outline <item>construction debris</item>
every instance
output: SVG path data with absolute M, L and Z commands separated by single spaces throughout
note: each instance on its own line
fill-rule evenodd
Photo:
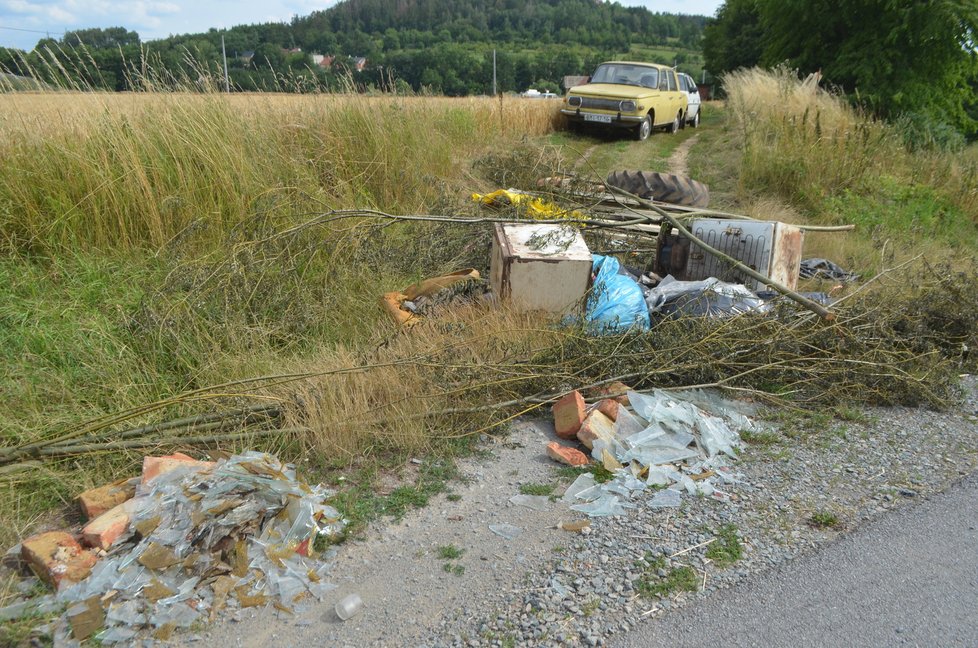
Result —
M 317 538 L 338 535 L 345 525 L 338 512 L 324 502 L 333 493 L 321 486 L 311 487 L 298 480 L 293 467 L 268 454 L 249 452 L 216 462 L 197 461 L 185 455 L 145 458 L 142 479 L 133 496 L 90 522 L 80 537 L 90 546 L 109 550 L 100 560 L 92 550 L 84 549 L 72 534 L 61 532 L 46 533 L 24 541 L 22 555 L 38 576 L 56 588 L 56 593 L 33 603 L 32 610 L 55 602 L 68 607 L 55 628 L 55 640 L 94 638 L 104 645 L 129 642 L 139 631 L 152 631 L 158 639 L 199 620 L 212 619 L 224 608 L 243 608 L 271 604 L 288 611 L 305 602 L 318 599 L 334 587 L 325 580 L 330 563 L 317 559 Z
M 722 487 L 740 480 L 727 463 L 727 457 L 734 457 L 740 445 L 739 430 L 754 430 L 754 424 L 742 411 L 742 404 L 718 398 L 706 392 L 686 392 L 676 396 L 655 389 L 652 393 L 628 392 L 631 409 L 619 405 L 617 419 L 613 421 L 595 404 L 578 433 L 578 440 L 591 450 L 591 457 L 614 475 L 612 479 L 599 485 L 591 472 L 581 474 L 565 491 L 563 499 L 572 509 L 594 517 L 625 514 L 637 505 L 631 502 L 637 494 L 650 490 L 655 492 L 646 505 L 655 508 L 679 506 L 681 492 L 727 501 L 730 496 Z

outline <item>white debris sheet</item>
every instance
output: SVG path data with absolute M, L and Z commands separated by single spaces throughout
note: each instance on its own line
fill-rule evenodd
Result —
M 723 487 L 742 480 L 728 464 L 728 458 L 735 457 L 741 445 L 740 430 L 756 430 L 754 423 L 742 411 L 747 409 L 743 403 L 723 399 L 709 392 L 691 391 L 672 393 L 654 389 L 651 393 L 627 392 L 631 410 L 620 406 L 611 438 L 593 440 L 592 457 L 615 473 L 612 480 L 597 484 L 590 472 L 582 474 L 566 489 L 563 499 L 572 509 L 594 517 L 625 514 L 639 505 L 633 502 L 641 492 L 651 491 L 644 504 L 652 508 L 679 507 L 682 493 L 727 501 L 730 497 Z

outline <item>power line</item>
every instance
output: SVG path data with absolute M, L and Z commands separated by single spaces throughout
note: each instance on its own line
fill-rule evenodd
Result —
M 0 26 L 0 29 L 5 30 L 24 32 L 43 34 L 64 34 L 67 32 L 48 30 L 46 31 L 21 28 L 10 27 Z

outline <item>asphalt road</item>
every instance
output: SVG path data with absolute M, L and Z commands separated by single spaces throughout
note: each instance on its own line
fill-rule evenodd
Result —
M 943 493 L 878 518 L 832 544 L 680 610 L 640 625 L 611 645 L 626 647 L 668 646 L 674 648 L 691 646 L 730 647 L 736 646 L 845 647 L 909 646 L 978 648 L 978 474 L 974 474 Z

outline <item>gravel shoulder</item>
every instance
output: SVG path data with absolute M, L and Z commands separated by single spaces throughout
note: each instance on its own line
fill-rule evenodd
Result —
M 755 646 L 920 646 L 933 645 L 966 647 L 978 644 L 978 617 L 974 614 L 978 596 L 978 521 L 974 516 L 974 503 L 978 495 L 978 474 L 973 474 L 944 492 L 873 521 L 819 551 L 808 554 L 673 614 L 641 625 L 613 645 L 622 647 L 694 645 Z
M 626 517 L 594 519 L 586 535 L 557 529 L 558 522 L 580 518 L 558 501 L 542 512 L 509 503 L 522 484 L 560 481 L 543 448 L 553 438 L 552 425 L 542 421 L 519 421 L 505 438 L 486 439 L 484 456 L 465 460 L 460 467 L 465 480 L 453 486 L 454 497 L 439 496 L 425 509 L 410 513 L 402 522 L 374 524 L 363 540 L 340 546 L 330 575 L 338 588 L 321 603 L 293 616 L 272 609 L 236 611 L 229 619 L 177 640 L 184 645 L 240 645 L 427 646 L 608 645 L 646 624 L 803 554 L 811 553 L 884 514 L 944 490 L 978 469 L 978 380 L 966 376 L 964 401 L 951 411 L 938 413 L 904 408 L 865 409 L 829 421 L 820 429 L 768 438 L 763 445 L 748 445 L 736 466 L 746 479 L 734 489 L 731 503 L 685 496 L 680 509 L 651 509 L 641 504 Z M 695 571 L 697 592 L 672 592 L 661 598 L 639 595 L 640 583 L 686 566 Z M 725 526 L 741 538 L 743 557 L 722 568 L 708 556 L 709 544 Z M 336 601 L 355 591 L 365 601 L 362 613 L 343 623 L 332 610 Z M 515 540 L 507 540 L 488 530 L 494 524 L 510 524 L 523 530 Z M 450 545 L 464 551 L 458 559 L 441 559 L 438 548 Z M 810 524 L 815 513 L 834 520 L 834 526 L 820 527 Z M 793 421 L 783 415 L 777 424 L 789 431 Z

